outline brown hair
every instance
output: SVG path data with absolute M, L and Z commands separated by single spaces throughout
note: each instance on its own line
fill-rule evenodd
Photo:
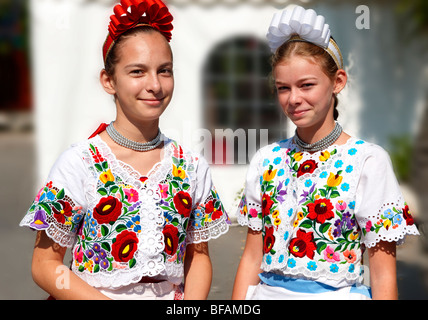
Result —
M 114 76 L 115 71 L 115 67 L 119 60 L 118 51 L 122 42 L 128 38 L 137 34 L 142 33 L 150 33 L 157 32 L 161 34 L 158 30 L 148 25 L 142 25 L 131 29 L 122 34 L 115 42 L 107 54 L 104 68 L 106 72 L 109 76 Z M 172 56 L 172 49 L 171 54 Z
M 290 41 L 286 42 L 278 48 L 272 57 L 271 62 L 272 70 L 274 70 L 277 65 L 284 62 L 288 59 L 294 55 L 302 56 L 303 57 L 314 58 L 319 64 L 321 68 L 328 77 L 332 80 L 334 79 L 337 71 L 338 71 L 338 67 L 334 60 L 327 51 L 320 47 L 314 44 L 308 42 L 302 41 Z M 336 95 L 334 95 L 334 119 L 337 120 L 339 113 L 337 109 L 338 99 Z

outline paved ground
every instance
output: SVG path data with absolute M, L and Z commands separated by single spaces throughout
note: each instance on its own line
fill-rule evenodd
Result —
M 0 133 L 0 254 L 2 263 L 0 265 L 0 299 L 4 300 L 29 299 L 46 299 L 46 294 L 33 283 L 30 272 L 31 258 L 35 234 L 27 229 L 17 227 L 19 222 L 25 213 L 37 191 L 37 186 L 34 185 L 35 154 L 33 144 L 33 138 L 31 134 L 18 134 Z M 211 292 L 209 296 L 210 300 L 226 300 L 230 299 L 235 275 L 245 243 L 246 229 L 237 225 L 231 227 L 229 232 L 220 238 L 210 242 L 210 253 L 212 257 L 214 274 Z M 408 237 L 406 244 L 398 249 L 397 273 L 400 295 L 400 299 L 428 299 L 428 253 L 422 249 L 420 239 L 416 237 Z

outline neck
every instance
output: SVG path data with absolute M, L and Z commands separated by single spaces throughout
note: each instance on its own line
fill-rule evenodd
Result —
M 315 125 L 310 127 L 297 127 L 297 133 L 300 138 L 300 139 L 309 144 L 315 143 L 316 142 L 322 139 L 332 132 L 335 126 L 335 122 L 336 121 L 332 120 L 330 121 L 326 121 Z
M 125 137 L 132 141 L 144 143 L 153 140 L 157 136 L 159 128 L 159 120 L 144 122 L 140 122 L 136 124 L 130 121 L 124 121 L 119 119 L 115 119 L 114 126 L 117 131 Z

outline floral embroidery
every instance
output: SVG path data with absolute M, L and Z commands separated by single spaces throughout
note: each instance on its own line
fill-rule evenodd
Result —
M 54 187 L 52 181 L 49 181 L 39 192 L 29 210 L 30 213 L 35 212 L 33 221 L 29 225 L 38 230 L 45 230 L 51 225 L 57 223 L 67 228 L 69 232 L 74 232 L 78 227 L 82 218 L 82 207 L 76 206 L 72 200 L 66 195 L 64 189 L 59 190 L 58 188 Z

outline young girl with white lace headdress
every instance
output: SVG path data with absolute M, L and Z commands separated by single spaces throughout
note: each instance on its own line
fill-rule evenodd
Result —
M 237 272 L 233 294 L 233 299 L 397 299 L 396 262 L 396 245 L 402 243 L 407 234 L 419 234 L 408 207 L 403 198 L 388 155 L 380 146 L 362 140 L 345 133 L 337 120 L 337 95 L 346 85 L 347 75 L 343 68 L 343 60 L 339 47 L 333 38 L 323 16 L 310 9 L 294 6 L 274 15 L 267 36 L 269 44 L 273 52 L 272 63 L 274 81 L 280 106 L 297 128 L 294 137 L 261 148 L 252 159 L 247 175 L 245 191 L 239 207 L 238 222 L 249 227 L 245 249 Z M 363 285 L 363 251 L 368 249 L 371 288 Z
M 103 51 L 105 67 L 100 73 L 100 81 L 105 91 L 114 97 L 117 113 L 116 119 L 108 125 L 104 124 L 87 140 L 73 145 L 59 157 L 21 224 L 38 231 L 33 255 L 32 272 L 35 282 L 55 299 L 181 299 L 206 299 L 211 285 L 212 270 L 207 241 L 228 231 L 229 220 L 213 184 L 207 162 L 201 157 L 161 134 L 158 119 L 171 101 L 174 85 L 172 52 L 168 42 L 171 38 L 172 18 L 167 7 L 159 0 L 122 0 L 114 9 Z M 72 261 L 70 269 L 62 264 L 67 247 L 72 248 Z

